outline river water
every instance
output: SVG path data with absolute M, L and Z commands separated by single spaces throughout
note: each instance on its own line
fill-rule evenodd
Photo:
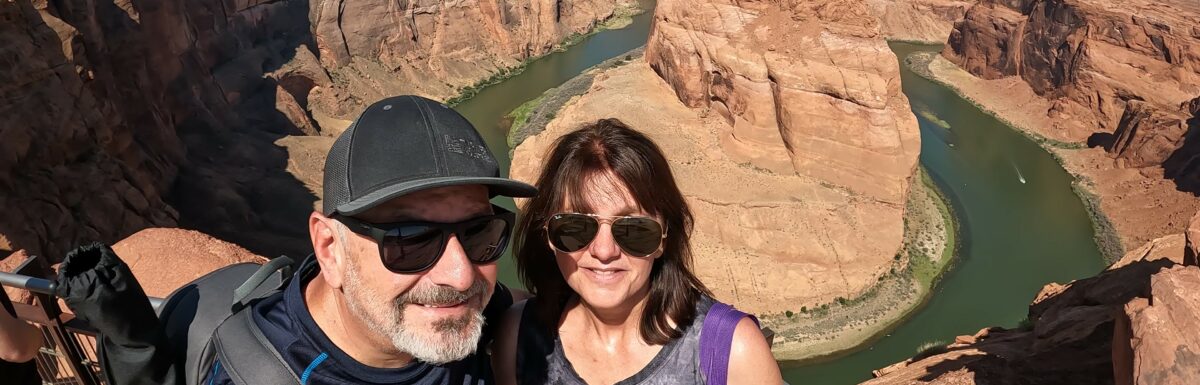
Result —
M 854 384 L 870 378 L 870 371 L 911 357 L 924 342 L 949 343 L 956 335 L 973 333 L 986 326 L 1014 327 L 1024 318 L 1028 304 L 1044 284 L 1091 276 L 1103 269 L 1102 258 L 1093 241 L 1091 222 L 1079 198 L 1071 191 L 1071 177 L 1041 148 L 945 88 L 908 71 L 902 64 L 902 84 L 920 124 L 922 147 L 920 161 L 953 202 L 962 234 L 958 259 L 923 307 L 893 331 L 854 352 L 820 362 L 783 363 L 785 379 L 792 384 Z M 596 64 L 644 44 L 650 28 L 651 13 L 637 15 L 628 28 L 600 32 L 565 50 L 531 62 L 523 73 L 487 88 L 455 108 L 479 128 L 507 174 L 509 163 L 504 116 L 519 105 L 564 82 Z M 919 50 L 935 50 L 939 47 L 892 43 L 891 47 L 900 58 Z M 501 281 L 519 286 L 510 257 L 501 261 Z M 511 200 L 497 198 L 497 203 L 512 208 Z

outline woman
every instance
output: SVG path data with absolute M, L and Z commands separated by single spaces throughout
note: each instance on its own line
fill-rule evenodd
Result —
M 615 119 L 603 119 L 559 138 L 537 182 L 539 195 L 529 201 L 518 224 L 514 249 L 521 277 L 536 297 L 514 307 L 505 318 L 494 350 L 494 369 L 499 384 L 702 384 L 723 382 L 708 379 L 699 362 L 707 357 L 699 354 L 700 332 L 718 324 L 703 322 L 714 303 L 707 289 L 691 271 L 690 235 L 692 216 L 661 151 L 651 140 Z M 737 313 L 725 328 L 733 337 L 722 344 L 730 350 L 726 375 L 729 383 L 781 384 L 780 372 L 754 319 Z

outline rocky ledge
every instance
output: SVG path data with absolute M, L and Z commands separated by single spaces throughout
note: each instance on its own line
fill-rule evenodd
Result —
M 969 336 L 958 336 L 950 346 L 933 348 L 909 360 L 875 371 L 877 378 L 863 385 L 922 384 L 1056 384 L 1186 385 L 1200 383 L 1200 321 L 1200 269 L 1197 265 L 1197 256 L 1200 251 L 1200 215 L 1196 215 L 1185 233 L 1157 239 L 1127 254 L 1117 263 L 1098 275 L 1066 284 L 1048 284 L 1038 295 L 1030 307 L 1027 320 L 1017 329 L 989 328 Z

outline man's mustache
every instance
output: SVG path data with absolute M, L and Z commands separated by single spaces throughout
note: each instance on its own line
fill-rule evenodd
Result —
M 481 296 L 485 293 L 486 289 L 485 283 L 481 280 L 475 280 L 471 286 L 465 291 L 460 291 L 447 286 L 437 285 L 421 287 L 415 287 L 407 293 L 398 297 L 395 302 L 399 306 L 410 304 L 419 304 L 435 306 L 446 306 L 465 302 L 476 296 Z

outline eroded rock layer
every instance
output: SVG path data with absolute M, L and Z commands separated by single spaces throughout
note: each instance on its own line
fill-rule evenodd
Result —
M 963 1 L 955 0 L 867 0 L 871 13 L 879 19 L 881 32 L 888 38 L 897 40 L 923 42 L 940 44 L 945 42 L 953 29 L 954 23 L 963 17 L 967 9 L 973 4 L 974 0 Z
M 1011 1 L 985 0 L 970 9 L 963 20 L 956 24 L 943 54 L 960 66 L 985 80 L 1018 75 L 1039 95 L 1052 101 L 1045 112 L 1054 126 L 1046 135 L 1053 139 L 1106 147 L 1123 167 L 1167 169 L 1145 171 L 1178 180 L 1181 189 L 1196 190 L 1200 164 L 1195 158 L 1200 146 L 1188 133 L 1197 129 L 1196 112 L 1190 108 L 1200 96 L 1200 12 L 1200 3 L 1188 0 L 1115 2 L 1092 0 L 1033 0 Z
M 709 109 L 725 119 L 730 129 L 722 135 L 723 149 L 735 159 L 782 174 L 796 174 L 813 177 L 879 201 L 901 205 L 920 148 L 916 120 L 900 88 L 898 66 L 867 6 L 860 2 L 842 1 L 827 2 L 775 1 L 744 3 L 721 1 L 690 2 L 661 1 L 656 11 L 654 28 L 646 50 L 647 61 L 688 107 Z

